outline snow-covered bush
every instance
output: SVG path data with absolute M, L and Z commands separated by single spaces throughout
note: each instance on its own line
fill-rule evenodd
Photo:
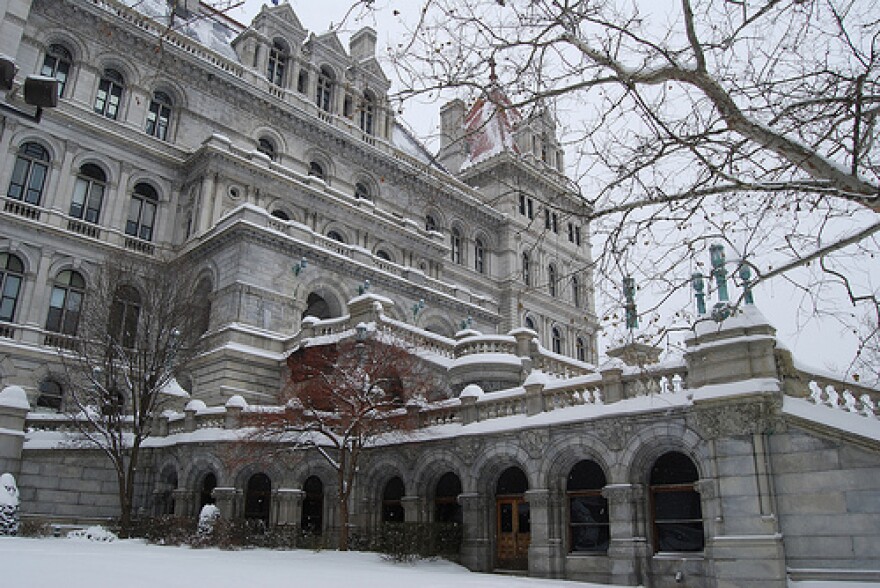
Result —
M 210 504 L 205 504 L 200 511 L 197 532 L 197 541 L 207 542 L 213 533 L 215 525 L 220 516 L 220 510 L 216 505 Z
M 114 541 L 118 538 L 115 534 L 101 526 L 92 526 L 85 529 L 80 529 L 69 532 L 67 536 L 68 538 L 77 539 L 83 539 L 98 542 L 110 542 Z
M 4 473 L 0 478 L 0 536 L 13 536 L 18 534 L 19 526 L 19 494 L 14 477 L 9 473 Z

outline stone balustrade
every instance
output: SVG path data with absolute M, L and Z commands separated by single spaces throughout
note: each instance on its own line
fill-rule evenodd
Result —
M 880 418 L 880 409 L 874 399 L 866 392 L 857 396 L 850 390 L 843 387 L 841 391 L 832 384 L 822 385 L 814 380 L 809 383 L 809 395 L 807 399 L 814 404 L 855 414 L 874 419 Z

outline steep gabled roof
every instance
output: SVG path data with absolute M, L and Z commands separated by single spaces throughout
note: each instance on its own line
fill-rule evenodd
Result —
M 468 147 L 468 154 L 462 165 L 462 170 L 504 151 L 519 154 L 514 135 L 516 128 L 522 120 L 520 113 L 512 104 L 506 95 L 497 87 L 492 87 L 476 101 L 466 115 L 463 122 L 466 142 Z

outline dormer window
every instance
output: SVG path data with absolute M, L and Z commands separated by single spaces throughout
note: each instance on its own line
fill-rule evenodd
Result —
M 279 39 L 275 39 L 269 53 L 269 57 L 267 67 L 267 77 L 270 82 L 276 86 L 283 87 L 289 57 L 289 53 L 284 42 Z
M 360 127 L 363 132 L 370 135 L 374 134 L 374 99 L 372 94 L 368 91 L 364 93 L 360 115 Z
M 316 98 L 316 103 L 319 108 L 326 112 L 332 112 L 332 98 L 334 77 L 332 70 L 325 66 L 320 69 L 317 83 Z

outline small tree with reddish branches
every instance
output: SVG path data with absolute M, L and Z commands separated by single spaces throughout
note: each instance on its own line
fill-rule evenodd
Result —
M 425 397 L 431 391 L 434 380 L 432 373 L 424 361 L 398 341 L 387 340 L 359 329 L 357 337 L 345 338 L 329 344 L 311 345 L 307 341 L 291 353 L 287 361 L 290 377 L 281 394 L 286 410 L 258 412 L 254 416 L 254 431 L 250 438 L 267 455 L 266 448 L 272 445 L 294 450 L 315 449 L 336 472 L 338 485 L 339 549 L 345 551 L 349 546 L 350 500 L 363 450 L 381 439 L 409 431 L 419 424 L 407 414 L 406 406 Z

